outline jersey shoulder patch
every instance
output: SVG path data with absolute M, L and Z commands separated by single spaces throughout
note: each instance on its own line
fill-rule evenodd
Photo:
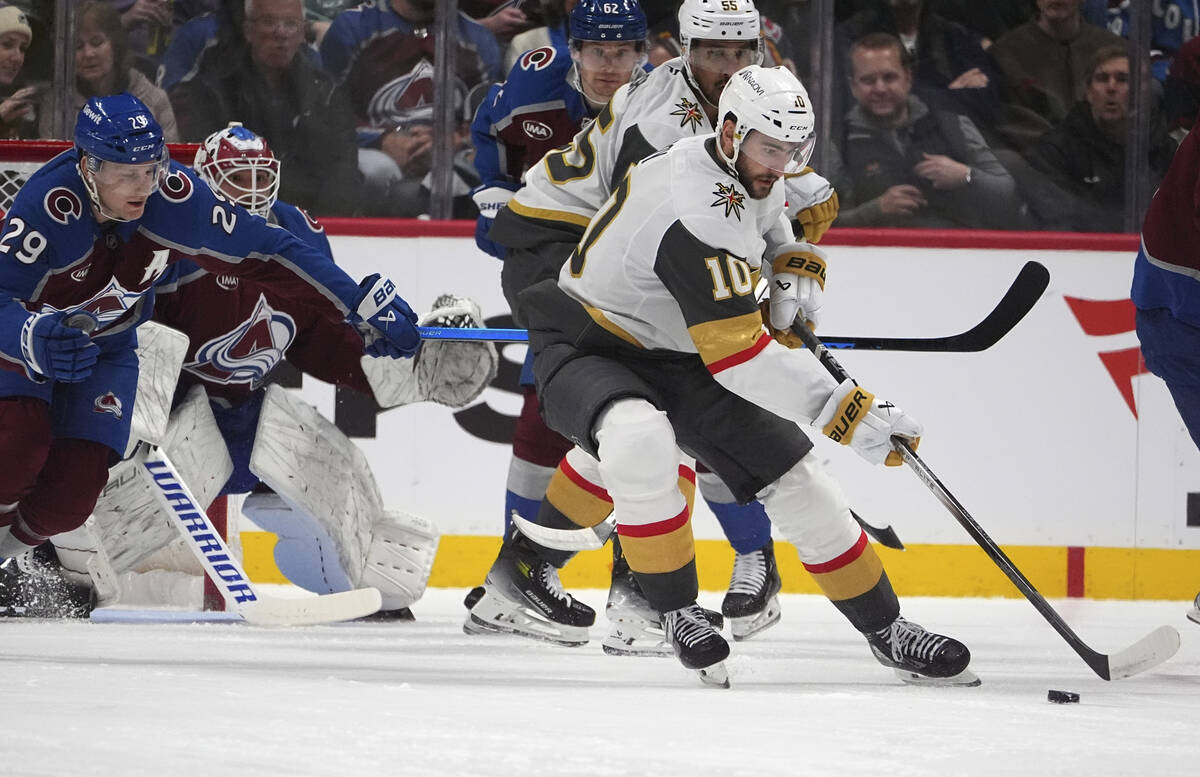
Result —
M 525 71 L 539 71 L 544 70 L 550 66 L 558 56 L 558 52 L 554 47 L 548 46 L 545 46 L 530 50 L 521 55 L 517 63 L 516 68 Z

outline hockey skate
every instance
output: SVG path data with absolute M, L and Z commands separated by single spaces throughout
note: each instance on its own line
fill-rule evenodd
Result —
M 91 588 L 73 581 L 65 575 L 53 546 L 47 542 L 21 555 L 4 560 L 0 565 L 0 617 L 67 618 L 87 618 L 94 607 Z
M 980 679 L 966 667 L 970 660 L 970 653 L 966 646 L 955 639 L 927 631 L 923 627 L 898 616 L 887 628 L 865 635 L 874 655 L 881 664 L 893 668 L 899 678 L 907 683 L 918 685 L 947 686 L 980 686 Z
M 746 554 L 736 553 L 730 587 L 722 603 L 721 611 L 730 621 L 733 638 L 737 641 L 745 640 L 777 623 L 782 615 L 777 595 L 781 589 L 781 581 L 776 564 L 772 539 L 761 548 Z
M 467 597 L 468 616 L 463 626 L 464 632 L 474 635 L 489 632 L 507 633 L 566 646 L 585 645 L 588 640 L 588 629 L 595 621 L 595 610 L 577 601 L 563 590 L 556 567 L 538 557 L 535 547 L 524 537 L 514 530 L 513 539 L 505 542 L 485 581 L 482 595 L 476 598 L 474 589 Z
M 704 609 L 694 603 L 683 608 L 666 612 L 662 616 L 662 627 L 675 654 L 686 668 L 696 670 L 702 682 L 708 685 L 726 688 L 730 687 L 727 671 L 723 663 L 730 653 L 729 645 L 706 617 Z
M 1200 595 L 1199 593 L 1194 601 L 1192 610 L 1187 613 L 1187 617 L 1195 623 L 1200 624 Z
M 603 651 L 608 655 L 629 656 L 671 657 L 674 653 L 672 647 L 667 643 L 659 612 L 650 605 L 628 564 L 620 550 L 618 539 L 614 538 L 614 558 L 611 584 L 605 611 L 606 616 L 610 623 L 610 630 L 602 644 Z M 724 619 L 721 614 L 701 607 L 710 624 L 718 631 L 723 627 Z

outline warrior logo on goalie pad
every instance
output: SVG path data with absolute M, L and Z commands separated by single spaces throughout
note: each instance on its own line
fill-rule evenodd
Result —
M 205 380 L 221 384 L 247 383 L 254 387 L 259 386 L 270 372 L 283 360 L 285 352 L 297 335 L 297 326 L 294 319 L 287 313 L 273 309 L 261 293 L 254 310 L 246 320 L 227 333 L 212 339 L 197 348 L 194 360 L 185 364 L 183 368 Z

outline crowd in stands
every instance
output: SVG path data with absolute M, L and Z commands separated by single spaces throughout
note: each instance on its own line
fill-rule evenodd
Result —
M 834 117 L 829 170 L 818 170 L 833 182 L 843 203 L 838 225 L 1118 231 L 1123 228 L 1126 145 L 1133 115 L 1130 80 L 1141 77 L 1150 114 L 1147 158 L 1139 184 L 1152 193 L 1200 105 L 1200 20 L 1193 0 L 1157 0 L 1153 3 L 1150 57 L 1130 57 L 1130 0 L 836 0 L 833 6 L 834 89 L 824 102 Z M 282 198 L 318 215 L 417 216 L 430 212 L 434 139 L 434 0 L 86 0 L 75 5 L 73 110 L 91 96 L 129 90 L 150 106 L 171 141 L 196 142 L 234 120 L 266 137 L 284 167 Z M 522 53 L 542 46 L 567 46 L 565 18 L 574 0 L 460 0 L 454 50 L 454 217 L 474 219 L 471 117 L 491 85 L 502 82 Z M 53 134 L 46 98 L 52 76 L 55 0 L 12 0 L 0 4 L 0 138 L 47 138 Z M 809 78 L 817 0 L 761 0 L 765 59 Z M 650 29 L 647 68 L 679 55 L 674 2 L 643 1 Z M 1132 72 L 1131 63 L 1148 61 L 1144 74 Z

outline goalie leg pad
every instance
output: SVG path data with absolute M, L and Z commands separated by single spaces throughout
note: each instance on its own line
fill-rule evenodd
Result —
M 316 409 L 275 384 L 266 389 L 250 461 L 250 470 L 275 491 L 296 512 L 309 516 L 323 528 L 335 546 L 340 565 L 355 583 L 364 563 L 373 525 L 382 511 L 382 498 L 365 456 L 334 424 L 319 414 Z
M 410 606 L 423 595 L 432 570 L 440 535 L 435 526 L 427 519 L 399 511 L 385 510 L 375 526 L 359 585 L 373 587 L 379 590 L 382 598 L 381 610 L 395 610 Z
M 199 384 L 191 388 L 183 401 L 173 411 L 161 446 L 171 459 L 181 478 L 200 502 L 199 507 L 207 509 L 221 492 L 234 471 L 234 464 L 229 454 L 227 442 L 218 425 L 205 390 Z
M 190 340 L 184 333 L 152 321 L 147 321 L 137 328 L 138 345 L 136 349 L 139 365 L 136 395 L 132 413 L 130 437 L 125 456 L 129 456 L 139 440 L 156 445 L 162 444 L 166 432 L 177 382 Z

